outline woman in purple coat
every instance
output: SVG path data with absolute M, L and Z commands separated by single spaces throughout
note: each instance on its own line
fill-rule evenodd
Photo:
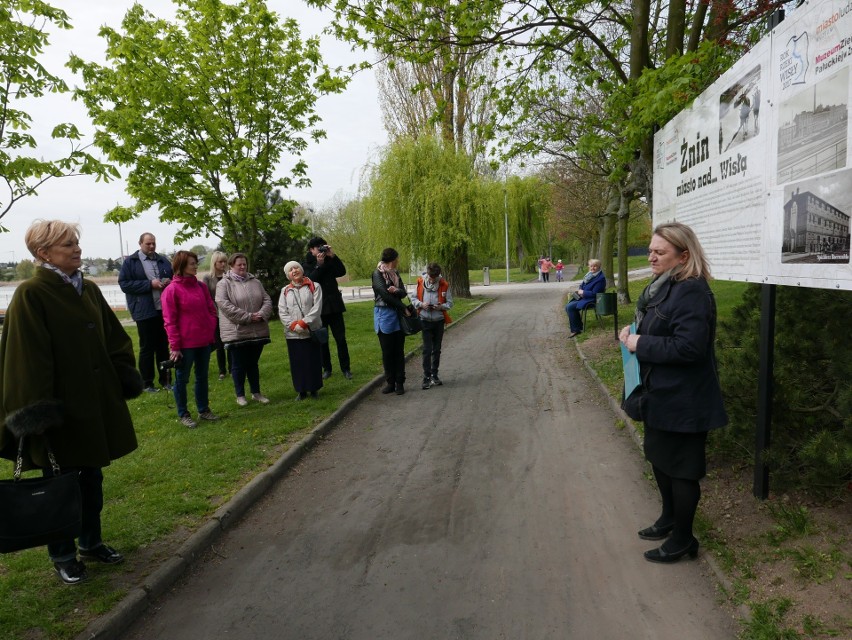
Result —
M 588 263 L 589 270 L 583 279 L 576 293 L 564 308 L 569 318 L 570 331 L 569 338 L 573 338 L 584 331 L 580 312 L 586 307 L 595 303 L 597 293 L 602 293 L 606 287 L 606 276 L 601 270 L 601 260 L 591 259 Z

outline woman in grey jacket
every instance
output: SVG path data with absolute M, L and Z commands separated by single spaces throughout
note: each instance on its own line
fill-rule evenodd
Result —
M 265 405 L 270 400 L 261 393 L 259 377 L 259 361 L 264 345 L 270 342 L 270 335 L 268 321 L 272 313 L 272 302 L 259 280 L 248 272 L 247 257 L 242 253 L 234 253 L 229 259 L 230 270 L 220 280 L 216 289 L 216 305 L 218 309 L 221 340 L 231 355 L 231 373 L 234 384 L 237 404 L 244 407 L 248 404 L 245 394 L 245 381 L 248 377 L 252 398 Z
M 621 330 L 620 340 L 629 351 L 635 352 L 639 362 L 643 393 L 637 399 L 633 393 L 625 402 L 639 406 L 630 412 L 643 421 L 645 429 L 644 448 L 646 459 L 651 463 L 662 499 L 662 513 L 654 524 L 639 531 L 639 537 L 648 540 L 666 540 L 660 547 L 644 552 L 646 560 L 665 563 L 675 562 L 685 555 L 696 558 L 699 544 L 693 535 L 693 522 L 700 496 L 699 480 L 706 474 L 705 445 L 708 432 L 727 424 L 717 372 L 714 347 L 716 324 L 716 305 L 707 281 L 710 276 L 708 263 L 698 239 L 689 227 L 680 223 L 667 223 L 656 227 L 649 248 L 649 260 L 654 276 L 637 301 L 636 324 L 637 332 L 631 335 L 629 326 Z
M 322 327 L 321 314 L 323 302 L 323 293 L 322 288 L 305 276 L 301 265 L 295 261 L 289 261 L 283 270 L 291 282 L 282 289 L 279 299 L 279 315 L 284 327 L 293 384 L 298 394 L 296 400 L 301 401 L 307 398 L 309 393 L 313 398 L 318 398 L 318 390 L 323 387 L 322 368 L 322 358 L 320 344 L 311 339 L 311 333 Z

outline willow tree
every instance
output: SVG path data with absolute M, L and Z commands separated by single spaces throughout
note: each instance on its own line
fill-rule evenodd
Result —
M 124 15 L 121 31 L 104 26 L 99 33 L 106 42 L 106 63 L 102 65 L 73 57 L 71 67 L 82 72 L 85 86 L 77 90 L 96 127 L 95 143 L 114 161 L 129 168 L 126 191 L 136 200 L 131 207 L 117 207 L 106 214 L 109 221 L 125 221 L 152 207 L 159 207 L 161 221 L 179 225 L 176 241 L 202 234 L 220 237 L 225 250 L 240 250 L 253 257 L 265 233 L 287 231 L 292 225 L 292 211 L 285 200 L 271 206 L 267 194 L 309 184 L 302 154 L 310 142 L 324 137 L 315 108 L 318 95 L 342 90 L 346 84 L 322 63 L 317 37 L 302 41 L 298 24 L 292 19 L 282 20 L 260 0 L 242 0 L 230 4 L 219 0 L 178 0 L 175 23 L 155 17 L 137 3 Z
M 369 192 L 365 204 L 368 215 L 368 231 L 373 237 L 382 239 L 385 246 L 394 246 L 402 256 L 409 256 L 418 263 L 436 261 L 441 264 L 455 296 L 470 297 L 468 252 L 476 243 L 487 243 L 502 230 L 503 199 L 501 190 L 477 173 L 471 157 L 435 136 L 422 136 L 416 139 L 402 138 L 387 146 L 381 159 L 369 176 Z

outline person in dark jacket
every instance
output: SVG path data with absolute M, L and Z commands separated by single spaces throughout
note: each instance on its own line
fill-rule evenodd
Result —
M 78 473 L 82 504 L 82 528 L 78 540 L 80 558 L 113 565 L 123 560 L 122 554 L 103 542 L 100 516 L 103 507 L 103 467 L 138 448 L 132 420 L 125 400 L 141 395 L 143 382 L 135 366 L 132 342 L 96 285 L 82 278 L 78 225 L 56 220 L 33 222 L 24 239 L 37 264 L 35 275 L 17 287 L 6 316 L 0 341 L 0 457 L 16 460 L 19 440 L 24 437 L 24 469 L 43 468 L 43 475 L 53 475 L 45 444 L 48 442 L 63 473 Z M 61 540 L 46 545 L 57 574 L 65 584 L 78 584 L 88 577 L 85 565 L 78 557 L 78 547 L 74 539 Z M 0 514 L 4 518 L 16 516 L 8 513 Z
M 336 345 L 339 365 L 343 376 L 348 379 L 352 378 L 343 314 L 346 310 L 342 295 L 339 289 L 337 278 L 347 275 L 345 265 L 323 238 L 315 237 L 308 241 L 308 252 L 303 266 L 304 276 L 322 288 L 323 304 L 321 317 L 322 325 L 329 329 Z M 321 346 L 323 375 L 323 380 L 332 376 L 332 364 L 329 344 L 324 342 Z
M 126 257 L 120 270 L 118 283 L 121 289 L 126 295 L 127 307 L 137 325 L 139 340 L 139 369 L 147 392 L 155 392 L 154 379 L 156 364 L 169 359 L 168 341 L 165 330 L 160 299 L 162 291 L 169 283 L 173 275 L 171 264 L 165 257 L 156 253 L 156 239 L 152 233 L 143 233 L 139 240 L 139 251 Z M 159 382 L 164 389 L 171 389 L 169 370 L 159 370 Z
M 700 497 L 699 480 L 706 474 L 705 445 L 708 431 L 727 425 L 715 358 L 716 305 L 708 283 L 710 270 L 703 250 L 691 227 L 674 222 L 660 225 L 654 231 L 648 254 L 654 276 L 637 301 L 635 334 L 627 326 L 620 332 L 620 340 L 628 350 L 635 353 L 639 362 L 641 382 L 638 410 L 645 427 L 644 452 L 653 469 L 662 500 L 662 513 L 654 524 L 637 532 L 640 538 L 648 540 L 666 540 L 660 547 L 645 552 L 645 559 L 654 562 L 671 563 L 686 555 L 696 558 L 699 545 L 693 534 L 693 521 Z
M 398 396 L 405 393 L 404 385 L 406 377 L 405 370 L 405 335 L 401 329 L 398 313 L 411 314 L 401 300 L 408 295 L 398 271 L 399 255 L 394 248 L 385 248 L 382 253 L 381 259 L 372 275 L 372 286 L 374 294 L 374 329 L 379 339 L 386 383 L 381 392 L 387 394 L 395 392 Z
M 595 304 L 597 293 L 603 292 L 606 287 L 606 278 L 604 273 L 601 269 L 601 261 L 597 259 L 588 260 L 588 270 L 575 294 L 565 307 L 569 320 L 570 332 L 568 337 L 572 338 L 582 333 L 583 329 L 581 311 L 588 306 Z

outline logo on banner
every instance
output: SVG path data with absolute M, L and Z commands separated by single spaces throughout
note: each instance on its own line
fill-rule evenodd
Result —
M 805 83 L 806 75 L 808 68 L 808 53 L 809 39 L 807 31 L 800 35 L 791 37 L 787 44 L 785 49 L 780 53 L 780 77 L 782 89 L 786 89 L 790 86 Z

